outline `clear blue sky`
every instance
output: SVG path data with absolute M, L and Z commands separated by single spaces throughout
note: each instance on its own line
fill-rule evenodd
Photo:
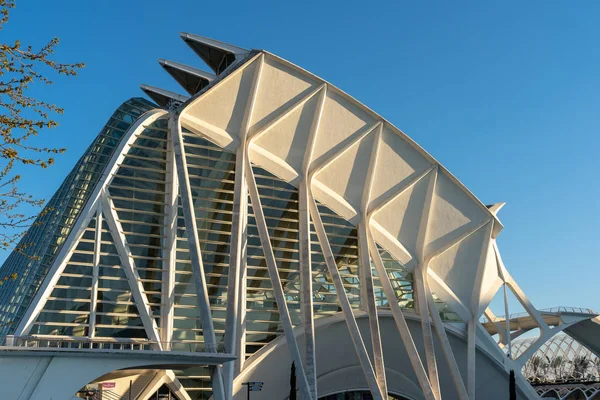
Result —
M 20 0 L 1 36 L 3 42 L 19 38 L 25 43 L 40 44 L 53 36 L 61 37 L 58 59 L 88 64 L 77 79 L 58 79 L 50 92 L 43 88 L 37 92 L 66 109 L 59 128 L 42 136 L 38 143 L 69 147 L 67 153 L 48 171 L 26 170 L 25 187 L 40 197 L 49 198 L 113 111 L 126 98 L 142 95 L 137 85 L 144 83 L 181 91 L 155 61 L 160 57 L 202 67 L 202 63 L 177 36 L 183 30 L 245 47 L 265 49 L 282 56 L 333 83 L 381 114 L 418 142 L 469 187 L 485 203 L 508 202 L 499 215 L 505 226 L 498 240 L 506 265 L 538 308 L 561 305 L 584 306 L 600 310 L 599 230 L 600 64 L 600 2 L 590 1 L 469 1 L 457 2 L 359 1 L 214 1 L 74 1 Z

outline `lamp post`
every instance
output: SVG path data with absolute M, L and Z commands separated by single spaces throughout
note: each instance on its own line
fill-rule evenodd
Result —
M 250 400 L 250 392 L 253 391 L 260 391 L 262 390 L 263 382 L 245 382 L 241 384 L 247 386 L 247 400 Z

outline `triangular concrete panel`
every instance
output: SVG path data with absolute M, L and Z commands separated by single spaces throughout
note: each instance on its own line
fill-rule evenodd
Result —
M 212 88 L 195 99 L 186 109 L 186 113 L 193 115 L 196 119 L 227 133 L 233 137 L 239 137 L 248 104 L 250 100 L 253 84 L 260 59 L 257 58 L 253 61 L 236 70 L 230 75 L 226 77 Z
M 472 198 L 452 179 L 448 175 L 445 171 L 440 170 L 437 177 L 431 208 L 428 218 L 425 245 L 425 256 L 430 255 L 459 239 L 465 234 L 475 229 L 491 217 L 482 207 L 477 206 Z
M 270 121 L 275 119 L 299 101 L 304 96 L 316 88 L 319 82 L 304 71 L 287 63 L 282 62 L 273 56 L 266 54 L 261 70 L 260 82 L 258 86 L 252 113 L 252 119 L 250 125 L 250 132 L 253 132 Z
M 376 121 L 375 117 L 349 98 L 333 89 L 328 89 L 314 147 L 312 162 L 316 165 L 320 163 L 349 145 L 355 135 L 369 129 Z
M 482 249 L 488 239 L 488 230 L 482 227 L 456 245 L 453 246 L 436 257 L 429 263 L 429 267 L 453 292 L 466 308 L 470 309 L 472 298 L 476 295 L 473 290 L 477 285 L 477 274 L 481 259 Z
M 309 140 L 310 132 L 319 101 L 318 96 L 313 96 L 301 106 L 288 113 L 278 123 L 271 125 L 254 143 L 286 163 L 298 173 L 301 171 L 307 144 Z
M 386 204 L 374 214 L 373 219 L 386 230 L 392 236 L 397 239 L 404 248 L 414 257 L 416 257 L 417 251 L 417 241 L 421 218 L 426 200 L 430 173 L 402 192 Z
M 357 213 L 360 210 L 361 202 L 367 178 L 369 165 L 375 139 L 375 132 L 372 132 L 349 147 L 341 154 L 316 174 L 315 179 L 322 184 L 321 189 L 325 187 L 335 195 L 349 203 Z
M 481 315 L 488 306 L 504 282 L 499 275 L 497 261 L 492 243 L 491 241 L 485 255 L 486 258 L 484 266 L 483 276 L 481 286 L 481 290 L 479 302 L 479 307 L 477 311 L 477 316 Z
M 414 173 L 423 171 L 430 167 L 428 160 L 420 153 L 407 141 L 393 130 L 386 124 L 383 130 L 382 139 L 379 145 L 374 175 L 374 179 L 371 191 L 371 200 L 375 202 L 380 199 L 385 199 L 407 183 Z

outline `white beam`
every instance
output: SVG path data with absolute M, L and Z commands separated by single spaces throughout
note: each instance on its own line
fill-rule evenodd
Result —
M 88 338 L 93 339 L 95 335 L 98 290 L 99 278 L 99 269 L 101 245 L 102 225 L 102 203 L 99 203 L 96 209 L 96 216 L 95 237 L 94 250 L 93 265 L 90 308 L 90 312 L 88 324 L 89 324 Z
M 246 172 L 245 154 L 243 146 L 239 146 L 236 153 L 234 193 L 232 213 L 232 226 L 230 246 L 230 258 L 228 276 L 225 341 L 225 350 L 238 356 L 237 361 L 225 364 L 223 370 L 227 393 L 231 393 L 233 389 L 233 382 L 234 376 L 240 373 L 245 359 L 245 327 L 246 305 L 246 268 L 248 191 L 245 178 Z
M 166 379 L 165 372 L 163 371 L 158 371 L 151 379 L 146 385 L 136 398 L 139 400 L 152 400 L 150 397 L 165 383 Z
M 316 399 L 317 393 L 316 387 L 317 381 L 314 322 L 312 269 L 310 215 L 308 210 L 309 194 L 304 178 L 299 184 L 299 226 L 300 270 L 301 304 L 305 343 L 305 360 L 306 372 L 311 396 Z
M 438 168 L 434 167 L 429 179 L 425 202 L 423 208 L 418 231 L 416 245 L 416 256 L 417 266 L 413 273 L 416 297 L 416 302 L 421 322 L 429 379 L 435 395 L 436 399 L 440 399 L 441 395 L 438 372 L 432 333 L 428 304 L 429 300 L 426 294 L 427 276 L 427 269 L 428 261 L 425 252 L 425 246 L 428 230 L 431 211 L 433 207 L 435 189 L 437 180 Z
M 170 113 L 169 128 L 172 133 L 172 140 L 177 172 L 185 222 L 189 251 L 201 320 L 206 352 L 218 352 L 217 346 L 204 269 L 198 236 L 193 197 L 189 179 L 181 125 L 179 116 L 175 111 Z M 216 400 L 222 400 L 226 398 L 223 379 L 220 368 L 216 367 L 213 376 L 213 392 Z
M 154 320 L 151 309 L 138 273 L 128 244 L 113 204 L 107 192 L 102 196 L 102 208 L 119 257 L 130 287 L 139 313 L 147 335 L 150 340 L 156 342 L 156 346 L 159 350 L 163 350 L 162 344 L 158 333 L 156 321 Z
M 478 322 L 474 316 L 467 323 L 467 390 L 469 397 L 469 399 L 474 400 L 476 399 L 476 339 L 476 327 Z
M 507 347 L 507 357 L 512 360 L 512 342 L 510 326 L 510 316 L 508 300 L 508 291 L 506 282 L 504 282 L 502 286 L 503 286 L 503 292 L 505 315 L 505 330 L 504 335 L 500 335 L 502 340 L 502 336 L 504 336 L 505 343 Z M 497 328 L 498 332 L 501 330 Z M 497 324 L 494 322 L 495 326 Z
M 363 277 L 362 281 L 365 286 L 364 300 L 365 300 L 366 311 L 369 317 L 369 324 L 371 337 L 373 356 L 373 361 L 377 383 L 383 396 L 387 396 L 387 386 L 385 368 L 379 323 L 377 306 L 375 302 L 374 285 L 369 254 L 367 226 L 365 221 L 361 221 L 358 225 L 359 257 L 360 267 Z
M 323 84 L 320 88 L 318 103 L 310 129 L 308 141 L 302 164 L 302 176 L 299 186 L 299 223 L 301 288 L 302 292 L 301 303 L 305 342 L 305 357 L 306 373 L 312 397 L 317 399 L 317 380 L 314 323 L 313 292 L 312 260 L 311 255 L 311 236 L 308 183 L 307 179 L 310 168 L 312 156 L 327 93 L 327 86 Z
M 310 212 L 327 266 L 335 288 L 349 332 L 351 337 L 368 386 L 372 395 L 375 400 L 381 400 L 387 398 L 387 394 L 382 393 L 381 389 L 378 384 L 377 379 L 367 352 L 349 301 L 329 242 L 316 202 L 309 188 L 310 206 Z
M 264 55 L 259 55 L 257 60 L 258 65 L 255 70 L 250 91 L 251 95 L 245 109 L 240 129 L 239 135 L 236 139 L 236 158 L 234 182 L 234 194 L 232 214 L 232 233 L 230 247 L 230 259 L 228 275 L 228 283 L 226 317 L 225 348 L 238 356 L 235 362 L 225 364 L 223 369 L 226 393 L 232 397 L 234 377 L 240 373 L 244 366 L 246 355 L 247 262 L 248 196 L 246 163 L 247 164 L 248 153 L 245 146 L 251 121 L 264 61 Z
M 162 272 L 161 317 L 161 338 L 164 350 L 171 350 L 172 346 L 175 294 L 174 289 L 176 261 L 178 198 L 179 189 L 172 140 L 172 133 L 169 129 L 167 133 L 167 167 L 166 180 L 167 191 L 165 195 L 165 208 L 163 250 L 164 248 Z
M 395 292 L 392 286 L 375 242 L 369 233 L 369 247 L 371 256 L 391 311 L 398 330 L 412 366 L 424 395 L 425 399 L 430 400 L 434 400 L 435 396 L 428 377 L 407 324 L 403 313 L 398 303 Z
M 375 292 L 372 273 L 371 260 L 369 255 L 368 236 L 368 205 L 370 201 L 371 194 L 379 148 L 383 132 L 383 122 L 375 132 L 367 173 L 366 181 L 361 199 L 361 220 L 357 225 L 358 239 L 359 265 L 359 274 L 361 290 L 361 308 L 366 311 L 369 317 L 369 324 L 371 337 L 373 356 L 373 362 L 378 385 L 384 396 L 388 394 L 381 336 L 378 317 L 378 310 L 375 301 Z
M 165 373 L 165 383 L 170 390 L 181 400 L 192 400 L 192 399 L 179 380 L 175 375 L 172 370 L 167 370 Z
M 469 398 L 463 379 L 451 346 L 444 326 L 438 311 L 433 300 L 433 296 L 428 285 L 427 284 L 426 290 L 429 301 L 428 300 L 429 309 L 433 322 L 434 327 L 448 366 L 450 374 L 456 389 L 459 399 L 466 400 Z
M 255 181 L 254 175 L 249 161 L 247 161 L 247 181 L 252 208 L 254 213 L 258 231 L 265 258 L 266 263 L 280 317 L 284 332 L 290 351 L 293 360 L 297 367 L 297 373 L 300 383 L 300 388 L 303 393 L 304 398 L 316 400 L 312 397 L 311 389 L 306 376 L 302 360 L 296 339 L 293 330 L 293 326 L 285 298 L 274 254 L 269 235 L 266 221 L 262 207 L 258 190 Z

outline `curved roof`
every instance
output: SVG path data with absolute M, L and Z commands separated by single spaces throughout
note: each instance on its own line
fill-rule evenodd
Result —
M 249 160 L 295 186 L 303 179 L 308 180 L 314 197 L 351 222 L 368 221 L 374 239 L 383 246 L 411 270 L 420 264 L 427 268 L 432 288 L 465 320 L 482 313 L 500 285 L 498 269 L 491 243 L 503 227 L 494 214 L 438 162 L 406 135 L 380 116 L 339 89 L 293 64 L 265 51 L 258 51 L 218 81 L 183 104 L 179 109 L 181 126 L 231 151 L 247 146 Z

